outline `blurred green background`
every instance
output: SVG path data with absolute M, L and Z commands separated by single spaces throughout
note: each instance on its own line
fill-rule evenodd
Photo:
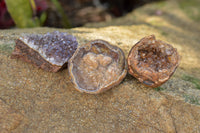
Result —
M 0 0 L 0 29 L 6 29 L 16 27 L 20 28 L 35 27 L 46 26 L 46 27 L 69 28 L 83 26 L 84 24 L 105 21 L 109 21 L 115 18 L 123 16 L 129 12 L 145 4 L 152 2 L 161 1 L 165 0 L 14 0 L 16 1 L 10 0 Z M 200 22 L 200 0 L 177 0 L 179 4 L 181 9 L 191 18 L 196 21 Z

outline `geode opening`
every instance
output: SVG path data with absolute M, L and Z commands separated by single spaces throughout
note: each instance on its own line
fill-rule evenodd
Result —
M 44 34 L 46 35 L 39 35 L 41 34 L 36 35 L 34 34 L 30 35 L 26 35 L 16 40 L 16 45 L 11 57 L 14 58 L 18 58 L 24 61 L 29 62 L 36 66 L 36 67 L 41 68 L 47 71 L 53 72 L 57 72 L 58 71 L 62 68 L 66 66 L 66 64 L 73 54 L 77 48 L 78 44 L 78 43 L 75 37 L 66 33 L 55 31 L 55 32 Z
M 105 91 L 118 84 L 119 84 L 126 75 L 127 71 L 127 65 L 123 51 L 119 48 L 115 46 L 111 45 L 107 42 L 102 40 L 94 40 L 89 43 L 84 45 L 77 49 L 77 50 L 72 57 L 69 62 L 69 71 L 72 81 L 77 89 L 82 92 L 90 93 L 92 94 L 96 94 Z
M 142 39 L 135 45 L 133 47 L 129 53 L 128 58 L 128 68 L 129 73 L 135 77 L 146 86 L 154 87 L 158 87 L 169 79 L 175 71 L 179 64 L 179 62 L 180 58 L 176 49 L 171 46 L 171 45 L 159 40 L 156 40 L 154 35 L 150 35 L 152 36 L 145 37 Z

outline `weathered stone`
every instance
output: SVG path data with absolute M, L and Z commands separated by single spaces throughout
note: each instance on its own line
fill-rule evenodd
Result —
M 177 50 L 170 45 L 160 40 L 156 40 L 155 35 L 151 35 L 143 38 L 132 47 L 129 53 L 127 61 L 128 63 L 129 69 L 129 73 L 140 81 L 140 82 L 149 87 L 158 87 L 160 86 L 168 80 L 173 74 L 178 66 L 180 61 L 180 57 L 178 54 Z
M 1 132 L 9 132 L 17 128 L 20 124 L 23 119 L 23 116 L 18 112 L 13 109 L 7 105 L 0 99 L 0 128 Z
M 200 26 L 184 15 L 176 1 L 165 1 L 158 4 L 154 3 L 138 9 L 124 18 L 118 19 L 114 21 L 106 23 L 101 23 L 102 28 L 88 28 L 84 27 L 71 29 L 72 30 L 45 28 L 23 29 L 0 30 L 0 98 L 4 100 L 6 104 L 14 110 L 16 109 L 25 118 L 12 132 L 22 133 L 37 132 L 104 132 L 108 133 L 119 132 L 153 132 L 157 133 L 174 132 L 198 133 L 200 131 L 199 127 L 200 123 L 200 93 L 197 82 L 186 81 L 181 77 L 184 75 L 190 75 L 200 80 L 200 56 L 199 52 L 200 46 Z M 176 47 L 182 57 L 181 63 L 179 67 L 172 77 L 164 84 L 160 88 L 152 89 L 144 86 L 128 74 L 122 83 L 110 90 L 99 95 L 94 95 L 83 93 L 76 91 L 69 78 L 68 69 L 57 73 L 49 73 L 36 68 L 31 65 L 20 60 L 11 60 L 10 56 L 14 46 L 14 39 L 16 39 L 25 33 L 40 33 L 42 34 L 56 30 L 69 33 L 76 37 L 80 45 L 95 39 L 102 39 L 116 45 L 122 49 L 126 57 L 131 48 L 134 43 L 138 42 L 140 38 L 150 34 L 154 34 L 161 40 L 167 40 L 167 43 L 172 44 Z M 153 14 L 158 10 L 163 10 L 163 15 L 158 16 Z M 109 24 L 114 26 L 104 27 Z M 97 27 L 101 24 L 95 24 Z

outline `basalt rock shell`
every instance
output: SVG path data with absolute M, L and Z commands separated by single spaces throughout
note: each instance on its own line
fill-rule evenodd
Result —
M 159 86 L 166 82 L 173 74 L 178 66 L 180 61 L 180 57 L 176 49 L 171 46 L 171 45 L 164 42 L 160 40 L 156 40 L 155 36 L 151 35 L 143 38 L 137 43 L 133 46 L 129 53 L 127 60 L 128 64 L 128 72 L 142 83 L 147 86 L 152 87 L 154 88 Z
M 67 63 L 77 48 L 78 44 L 75 37 L 67 33 L 55 31 L 55 32 L 45 34 L 45 35 L 36 34 L 28 35 L 23 36 L 17 39 L 14 51 L 12 53 L 11 58 L 17 58 L 29 63 L 30 63 L 37 67 L 50 72 L 56 72 L 67 66 Z
M 101 93 L 119 84 L 127 74 L 127 63 L 124 54 L 122 50 L 116 46 L 114 46 L 103 40 L 95 40 L 90 42 L 79 47 L 69 61 L 68 68 L 71 79 L 77 90 L 81 92 L 84 92 L 92 94 L 96 94 Z

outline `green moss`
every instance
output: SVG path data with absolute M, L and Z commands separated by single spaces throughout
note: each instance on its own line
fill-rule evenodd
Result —
M 6 0 L 6 5 L 10 14 L 14 21 L 17 27 L 21 28 L 32 27 L 40 26 L 40 25 L 39 21 L 37 17 L 33 18 L 33 15 L 35 4 L 33 0 L 15 0 L 15 2 L 12 1 L 14 0 Z
M 154 88 L 154 90 L 159 91 L 161 91 L 165 89 L 161 87 L 156 87 L 158 88 Z
M 182 79 L 186 81 L 188 81 L 192 83 L 196 86 L 196 88 L 200 90 L 200 79 L 187 75 L 183 75 Z
M 179 3 L 180 7 L 186 14 L 187 15 L 192 19 L 196 21 L 200 21 L 200 0 L 179 0 Z
M 200 103 L 197 97 L 187 95 L 183 96 L 185 97 L 185 101 L 191 103 L 191 104 L 200 105 Z
M 1 44 L 0 47 L 0 51 L 6 52 L 7 53 L 11 53 L 13 51 L 15 43 L 14 45 L 14 43 L 12 44 Z
M 163 31 L 160 33 L 164 36 L 167 36 L 168 34 L 168 33 Z

